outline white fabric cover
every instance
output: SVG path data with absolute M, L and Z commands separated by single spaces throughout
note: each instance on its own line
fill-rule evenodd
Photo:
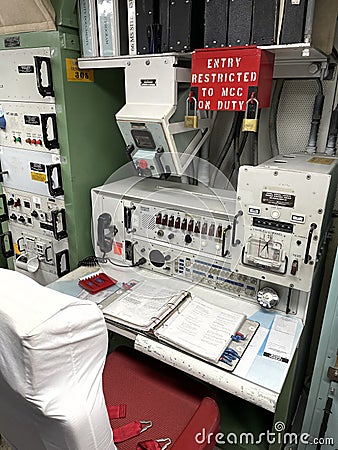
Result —
M 0 269 L 0 433 L 7 439 L 14 449 L 25 450 L 116 450 L 105 405 L 102 388 L 102 372 L 105 362 L 107 347 L 107 334 L 103 315 L 93 302 L 77 299 L 41 286 L 25 275 L 5 269 Z

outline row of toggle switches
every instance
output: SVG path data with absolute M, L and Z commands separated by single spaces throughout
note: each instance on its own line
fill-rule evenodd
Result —
M 201 226 L 201 222 L 190 219 L 178 217 L 175 218 L 173 215 L 169 216 L 166 214 L 157 213 L 155 220 L 156 224 L 170 227 L 196 233 L 197 234 L 201 233 L 202 235 L 206 235 L 218 238 L 222 238 L 223 228 L 220 224 L 216 229 L 215 224 L 210 224 L 210 227 L 206 222 Z

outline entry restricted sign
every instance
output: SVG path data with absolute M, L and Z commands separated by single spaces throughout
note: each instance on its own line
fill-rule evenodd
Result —
M 272 85 L 274 58 L 274 54 L 251 45 L 250 47 L 230 47 L 211 49 L 198 49 L 192 55 L 192 66 L 191 85 L 197 94 L 198 110 L 216 110 L 245 111 L 247 102 L 253 94 L 257 100 L 260 108 L 269 107 Z

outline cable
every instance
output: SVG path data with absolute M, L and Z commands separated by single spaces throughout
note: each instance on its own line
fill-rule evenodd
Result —
M 335 155 L 336 153 L 336 147 L 338 132 L 338 103 L 336 107 L 332 112 L 327 140 L 326 144 L 325 153 L 331 156 Z
M 242 154 L 246 144 L 248 138 L 249 132 L 243 132 L 243 134 L 241 142 L 239 146 L 238 153 L 240 158 Z M 233 162 L 229 178 L 226 186 L 225 189 L 228 189 L 230 181 L 234 174 L 235 170 L 235 165 Z
M 121 268 L 128 268 L 137 267 L 146 263 L 146 259 L 143 257 L 141 257 L 138 261 L 133 264 L 129 265 L 121 265 L 117 263 L 116 263 L 109 258 L 106 259 L 106 261 L 113 265 L 114 265 Z
M 217 175 L 217 169 L 221 170 L 220 169 L 231 147 L 231 145 L 233 141 L 236 129 L 237 123 L 240 117 L 240 113 L 235 111 L 234 115 L 233 120 L 230 131 L 222 149 L 215 164 L 215 169 L 212 174 L 210 181 L 210 186 L 214 186 Z
M 97 266 L 101 264 L 105 264 L 108 262 L 118 267 L 124 268 L 128 268 L 137 267 L 141 265 L 145 264 L 146 260 L 143 256 L 136 263 L 129 265 L 121 265 L 111 260 L 111 258 L 106 258 L 104 253 L 102 257 L 97 257 L 93 255 L 87 257 L 78 262 L 78 267 L 82 266 L 86 266 L 90 267 L 93 266 Z
M 273 94 L 270 108 L 269 119 L 269 134 L 271 151 L 273 156 L 279 156 L 279 148 L 277 136 L 277 121 L 278 109 L 282 92 L 284 85 L 284 79 L 278 79 L 275 84 L 275 88 Z

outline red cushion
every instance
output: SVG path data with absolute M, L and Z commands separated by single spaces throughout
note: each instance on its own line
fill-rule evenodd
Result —
M 192 379 L 180 371 L 132 349 L 125 347 L 119 347 L 107 357 L 106 363 L 103 375 L 103 388 L 107 406 L 123 403 L 127 403 L 127 413 L 125 418 L 111 420 L 112 427 L 116 428 L 134 420 L 152 420 L 153 427 L 139 436 L 118 444 L 118 450 L 135 450 L 137 442 L 144 440 L 170 437 L 174 445 L 168 448 L 175 450 L 212 449 L 214 444 L 204 445 L 196 444 L 194 436 L 204 428 L 208 431 L 216 434 L 219 430 L 219 411 L 215 401 L 208 397 L 212 395 L 210 390 L 202 384 Z

